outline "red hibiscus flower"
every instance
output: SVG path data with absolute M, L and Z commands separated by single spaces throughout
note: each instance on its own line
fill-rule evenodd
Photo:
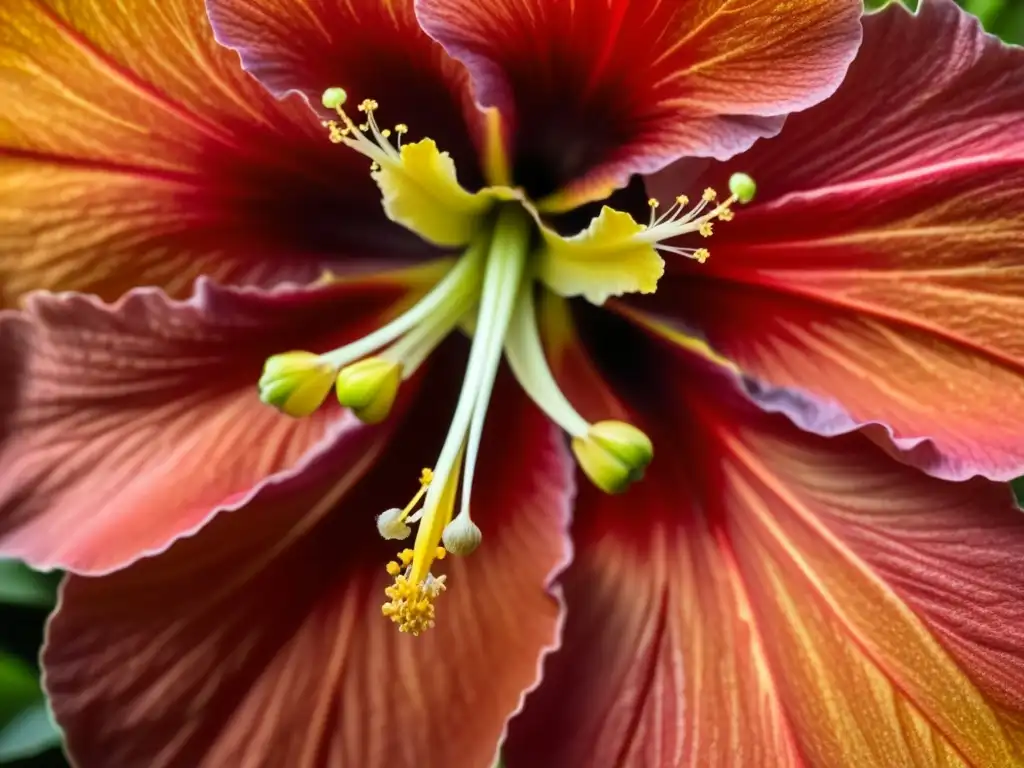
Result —
M 655 2 L 235 0 L 197 0 L 10 0 L 0 12 L 5 114 L 0 125 L 0 283 L 7 309 L 0 318 L 0 550 L 39 566 L 70 570 L 44 648 L 45 682 L 72 759 L 81 768 L 419 766 L 490 766 L 500 743 L 506 766 L 718 766 L 1019 765 L 1024 744 L 1024 524 L 1003 481 L 1022 471 L 1021 367 L 1024 54 L 986 36 L 948 0 L 925 0 L 917 16 L 896 7 L 863 21 L 855 0 Z

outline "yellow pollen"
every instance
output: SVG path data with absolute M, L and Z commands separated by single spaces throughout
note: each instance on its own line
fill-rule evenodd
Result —
M 675 202 L 680 206 L 684 207 L 689 205 L 689 198 L 685 195 L 680 195 L 675 198 Z
M 443 547 L 436 547 L 435 558 L 438 560 L 443 560 L 447 554 L 447 550 Z
M 648 204 L 650 208 L 655 209 L 659 206 L 659 201 L 653 198 L 648 199 Z
M 397 558 L 403 567 L 408 567 L 411 563 L 415 552 L 410 548 L 406 548 L 398 553 Z
M 717 192 L 713 188 L 707 187 L 702 195 L 702 199 L 706 202 L 711 202 L 717 199 Z
M 434 602 L 439 594 L 445 590 L 445 576 L 435 577 L 429 576 L 423 583 L 415 584 L 404 574 L 400 574 L 395 577 L 395 583 L 384 590 L 389 600 L 381 606 L 382 615 L 391 619 L 398 627 L 399 631 L 416 636 L 433 627 L 435 622 L 435 611 Z
M 400 135 L 405 135 L 408 131 L 408 127 L 405 123 L 400 123 L 395 126 L 395 132 Z
M 734 212 L 730 209 L 725 209 L 719 214 L 718 219 L 724 222 L 729 222 L 733 220 L 735 216 Z
M 702 224 L 699 229 L 699 234 L 704 237 L 710 237 L 713 233 L 713 223 L 709 221 Z
M 710 256 L 710 252 L 706 249 L 702 248 L 694 251 L 693 255 L 693 259 L 697 261 L 700 264 L 704 264 Z

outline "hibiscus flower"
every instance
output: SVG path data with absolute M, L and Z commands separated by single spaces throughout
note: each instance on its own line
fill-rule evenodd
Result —
M 862 22 L 854 0 L 655 2 L 400 0 L 377 3 L 265 0 L 9 0 L 0 11 L 5 116 L 0 119 L 0 278 L 7 309 L 0 319 L 0 552 L 69 571 L 44 647 L 45 684 L 74 764 L 87 768 L 267 766 L 490 766 L 500 744 L 506 766 L 1019 765 L 1024 744 L 1024 524 L 1004 482 L 1023 467 L 1021 365 L 1024 54 L 988 37 L 949 0 L 925 0 L 916 16 L 896 6 Z

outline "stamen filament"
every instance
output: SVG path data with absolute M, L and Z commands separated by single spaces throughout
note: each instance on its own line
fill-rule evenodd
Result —
M 418 325 L 381 353 L 381 357 L 402 364 L 402 380 L 408 380 L 436 348 L 456 327 L 464 315 L 471 309 L 477 298 L 475 289 L 460 292 L 451 297 L 450 301 L 440 310 Z
M 423 298 L 407 311 L 387 324 L 359 340 L 323 355 L 324 359 L 339 369 L 377 350 L 400 337 L 428 319 L 459 295 L 474 295 L 478 286 L 485 249 L 472 243 L 466 252 L 445 276 Z
M 476 406 L 472 414 L 467 444 L 466 463 L 460 512 L 468 517 L 476 465 L 489 403 L 502 355 L 503 343 L 513 316 L 518 291 L 513 287 L 522 284 L 531 229 L 523 224 L 525 214 L 515 206 L 500 212 L 491 247 L 490 259 L 502 269 L 495 269 L 494 283 L 498 298 L 490 316 L 491 322 L 478 328 L 478 333 L 484 332 L 489 335 L 481 341 L 488 353 L 483 365 L 480 384 L 476 396 Z M 483 301 L 481 301 L 481 318 L 487 318 L 483 313 Z
M 532 284 L 526 284 L 521 287 L 514 315 L 505 340 L 505 354 L 514 375 L 528 396 L 544 411 L 547 416 L 572 437 L 581 437 L 586 435 L 590 425 L 575 409 L 560 389 L 547 362 L 538 330 L 534 305 L 534 293 Z
M 450 520 L 450 510 L 446 516 L 441 503 L 442 490 L 448 486 L 448 479 L 460 464 L 474 413 L 480 407 L 482 391 L 489 397 L 500 359 L 503 338 L 511 318 L 514 301 L 524 269 L 530 228 L 526 213 L 517 206 L 499 208 L 497 223 L 486 245 L 490 252 L 483 279 L 476 332 L 470 352 L 460 397 L 446 438 L 435 466 L 434 475 L 442 481 L 431 485 L 425 501 L 423 518 L 418 528 L 414 548 L 414 559 L 409 578 L 414 583 L 422 582 L 427 576 L 444 528 Z M 467 471 L 463 499 L 471 493 L 471 471 L 475 466 L 475 453 Z

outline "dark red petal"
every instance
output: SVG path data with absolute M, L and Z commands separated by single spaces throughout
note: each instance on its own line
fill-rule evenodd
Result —
M 538 675 L 540 656 L 556 642 L 560 608 L 548 590 L 549 581 L 568 556 L 567 526 L 572 494 L 571 474 L 559 434 L 522 397 L 503 387 L 486 430 L 474 515 L 485 536 L 475 555 L 438 564 L 448 575 L 448 591 L 437 600 L 438 626 L 418 638 L 399 634 L 381 615 L 386 562 L 396 551 L 377 537 L 373 516 L 414 490 L 420 467 L 434 456 L 452 403 L 429 380 L 423 398 L 382 455 L 378 432 L 358 429 L 319 458 L 309 474 L 266 487 L 243 509 L 217 517 L 204 530 L 157 557 L 103 578 L 69 577 L 44 650 L 45 684 L 78 768 L 226 768 L 362 768 L 388 765 L 397 768 L 490 768 L 505 721 Z M 519 448 L 513 457 L 504 449 L 510 442 Z
M 770 0 L 736 3 L 731 0 L 660 2 L 653 0 L 545 0 L 477 2 L 470 0 L 417 0 L 417 13 L 425 29 L 471 70 L 479 100 L 502 110 L 517 180 L 536 198 L 558 193 L 547 205 L 563 210 L 604 196 L 627 181 L 630 174 L 654 172 L 682 156 L 727 158 L 749 147 L 755 139 L 777 133 L 785 113 L 806 108 L 833 93 L 859 46 L 861 4 L 856 0 L 804 0 L 783 4 Z
M 390 0 L 386 2 L 354 3 L 343 0 L 311 0 L 298 8 L 287 0 L 206 0 L 218 41 L 238 51 L 244 67 L 278 95 L 297 90 L 319 108 L 324 89 L 342 86 L 348 94 L 352 115 L 361 99 L 372 98 L 381 105 L 377 117 L 383 127 L 406 122 L 411 140 L 430 137 L 456 160 L 460 181 L 471 188 L 483 183 L 471 135 L 482 126 L 480 114 L 470 96 L 467 72 L 422 31 L 413 12 L 413 0 Z
M 90 291 L 112 300 L 135 285 L 159 285 L 175 296 L 188 295 L 194 277 L 204 274 L 225 282 L 271 284 L 286 279 L 315 279 L 323 265 L 348 257 L 380 259 L 416 240 L 385 220 L 365 159 L 331 144 L 314 114 L 298 96 L 278 102 L 239 68 L 237 55 L 214 42 L 202 0 L 72 0 L 5 0 L 0 9 L 0 101 L 5 105 L 0 118 L 0 306 L 14 304 L 20 295 L 35 288 Z
M 1024 274 L 1024 51 L 983 34 L 977 22 L 948 0 L 926 0 L 916 18 L 897 4 L 866 20 L 864 48 L 841 89 L 828 103 L 792 118 L 782 133 L 704 179 L 719 184 L 734 170 L 748 171 L 758 180 L 760 196 L 706 242 L 713 254 L 706 266 L 690 269 L 669 257 L 669 274 L 649 308 L 702 328 L 713 345 L 767 385 L 797 388 L 803 392 L 774 400 L 810 429 L 828 433 L 877 420 L 891 429 L 896 447 L 918 466 L 943 477 L 960 478 L 979 473 L 999 479 L 1015 478 L 1024 468 Z M 670 171 L 654 182 L 659 194 L 669 192 Z
M 368 279 L 322 289 L 280 289 L 273 293 L 224 289 L 202 281 L 196 295 L 188 302 L 173 302 L 156 289 L 137 289 L 113 307 L 77 294 L 34 294 L 23 314 L 10 313 L 0 320 L 0 392 L 4 393 L 0 455 L 0 552 L 40 566 L 89 573 L 105 572 L 157 550 L 204 524 L 218 509 L 239 507 L 266 479 L 303 471 L 311 459 L 351 426 L 352 419 L 334 402 L 307 419 L 292 419 L 259 402 L 256 384 L 267 356 L 296 349 L 327 350 L 370 332 L 408 291 L 400 282 Z
M 729 374 L 710 371 L 706 362 L 651 356 L 651 347 L 633 339 L 632 368 L 610 371 L 625 382 L 642 375 L 645 395 L 631 417 L 653 437 L 656 455 L 644 479 L 618 498 L 584 492 L 572 528 L 577 553 L 563 580 L 568 615 L 562 647 L 545 665 L 545 680 L 511 726 L 505 755 L 508 768 L 536 766 L 765 768 L 818 766 L 830 768 L 900 765 L 1016 766 L 1024 756 L 1024 614 L 1018 596 L 1023 588 L 1024 520 L 1005 486 L 978 479 L 962 484 L 936 480 L 892 460 L 861 434 L 831 440 L 803 433 L 782 417 L 762 414 L 746 402 Z M 561 369 L 561 379 L 572 397 L 600 386 L 577 364 Z

